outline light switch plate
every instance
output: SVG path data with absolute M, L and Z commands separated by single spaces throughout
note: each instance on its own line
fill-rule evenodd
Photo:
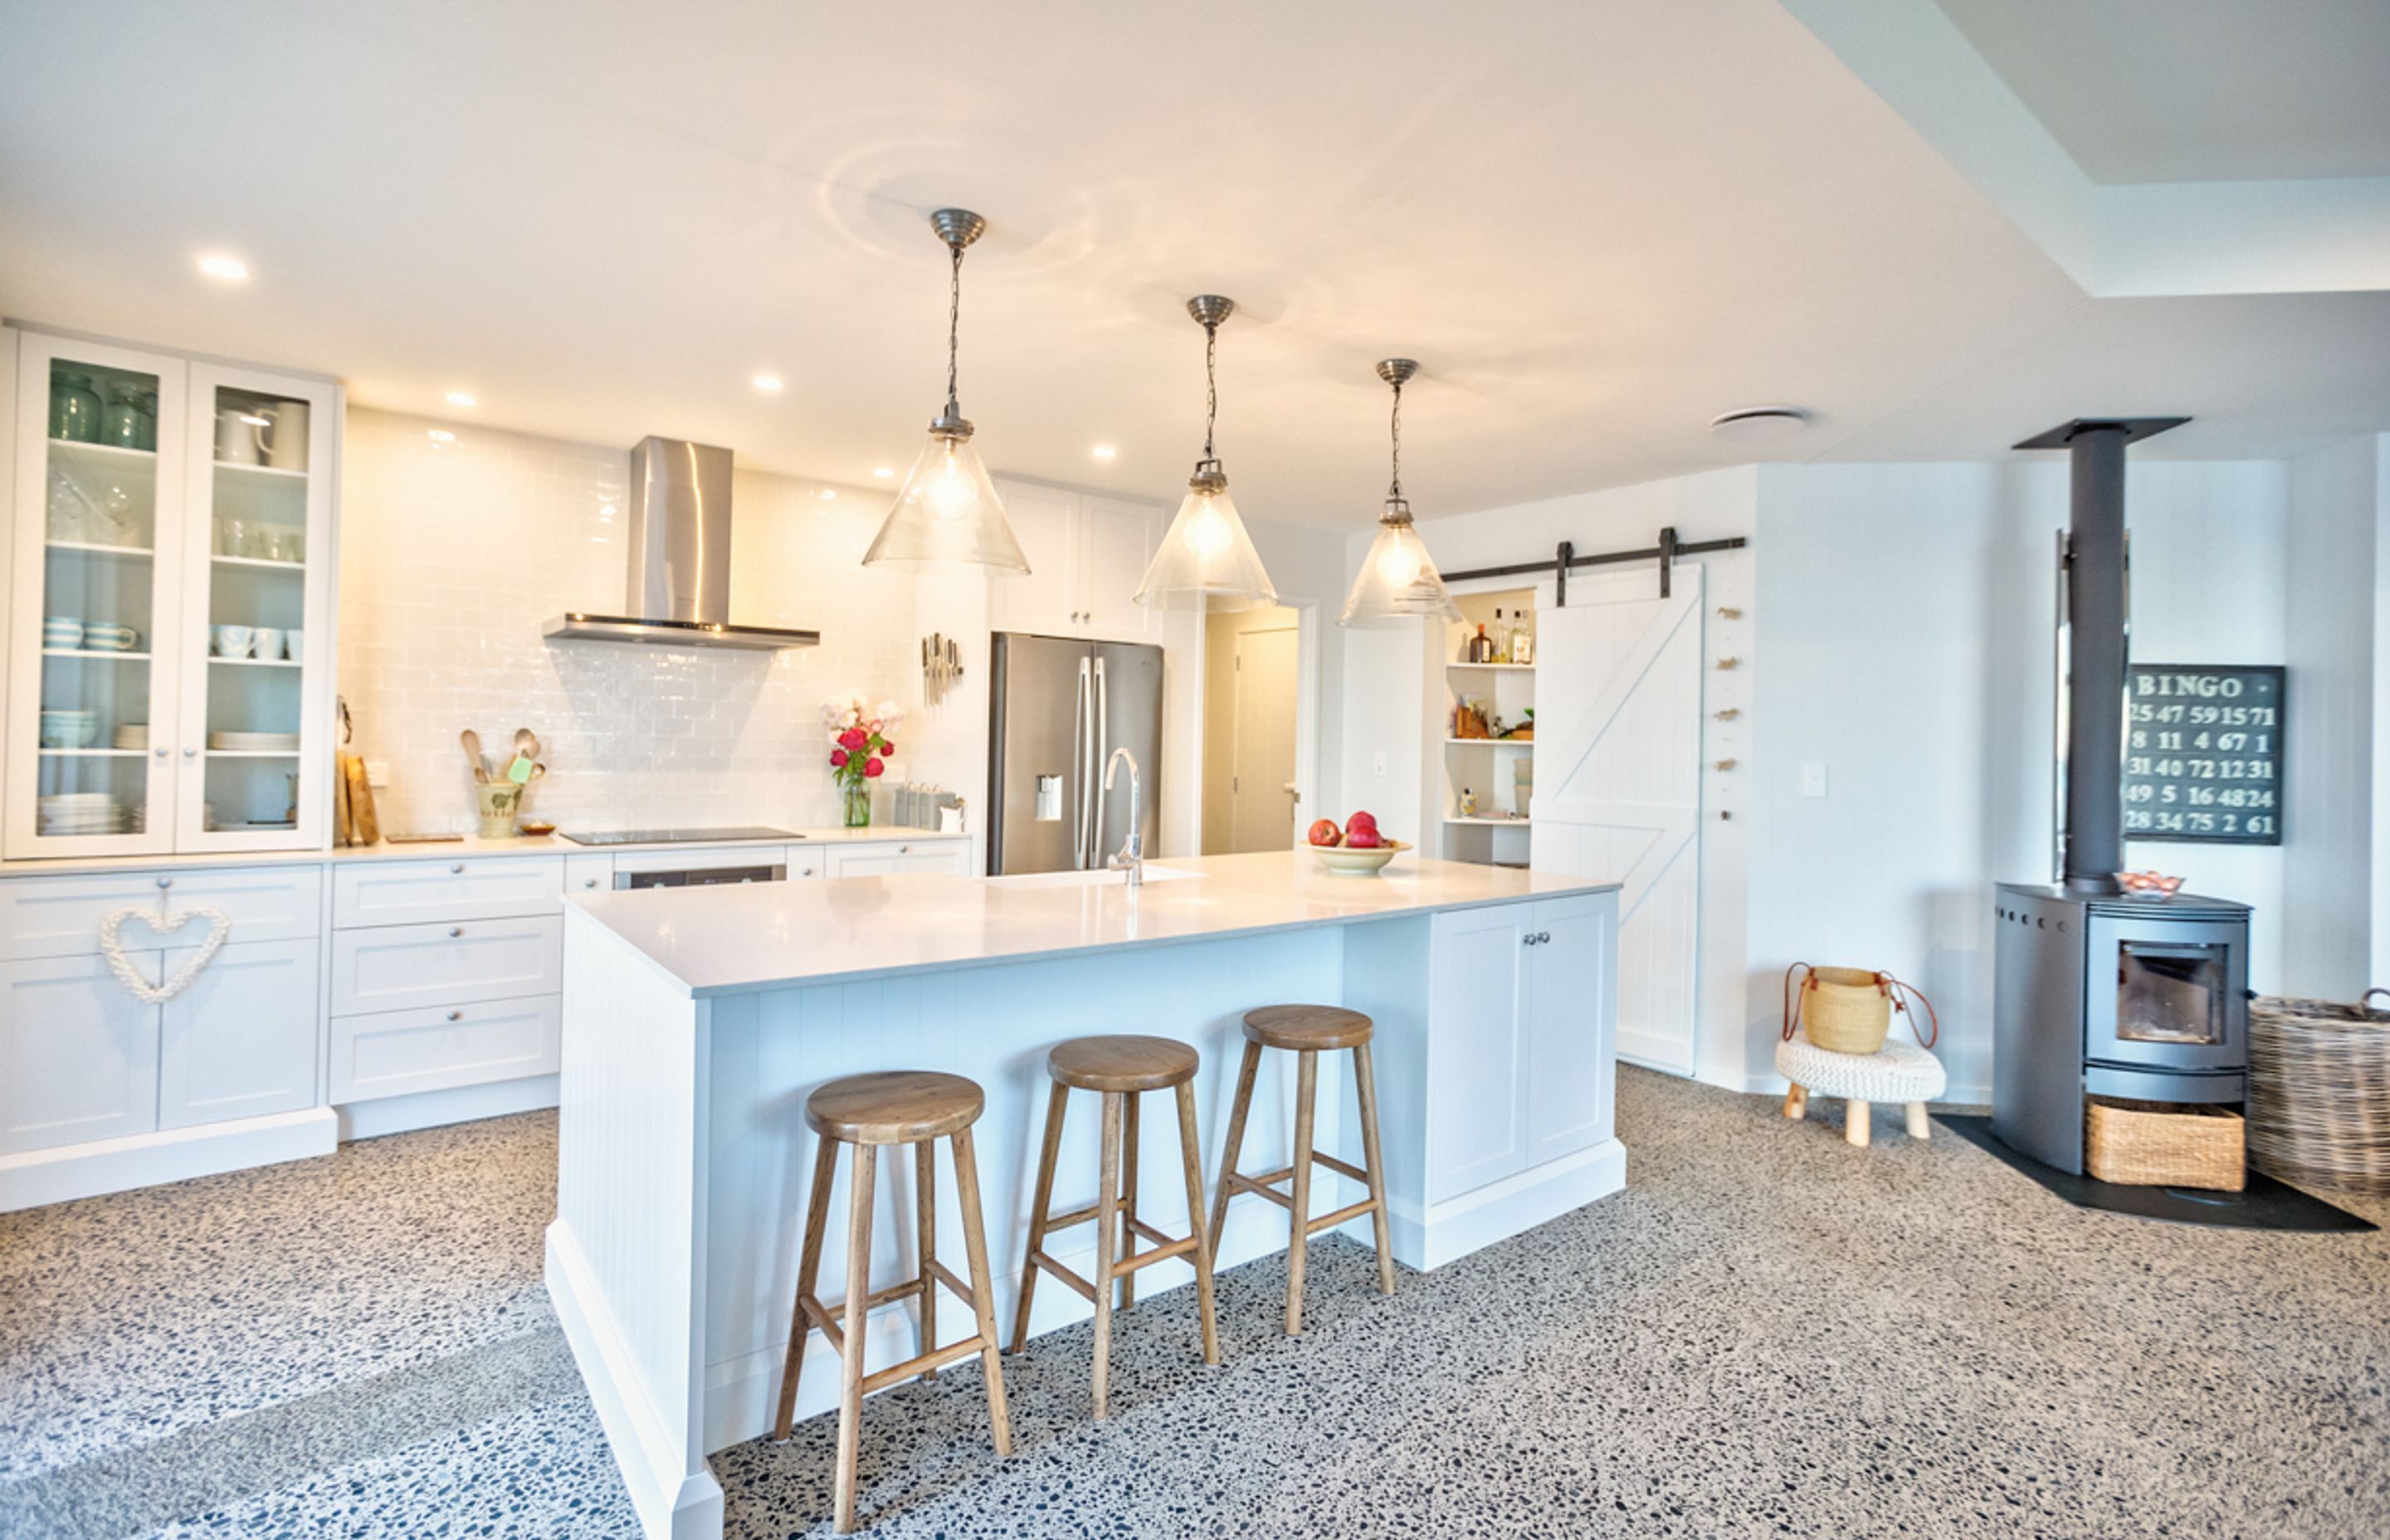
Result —
M 1805 797 L 1821 798 L 1827 795 L 1827 768 L 1822 762 L 1805 762 L 1803 766 L 1802 776 L 1802 792 Z

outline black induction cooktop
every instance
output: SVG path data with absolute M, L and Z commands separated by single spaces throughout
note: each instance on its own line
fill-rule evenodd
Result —
M 803 834 L 766 827 L 735 827 L 716 828 L 700 828 L 561 832 L 559 838 L 584 846 L 610 846 L 641 844 L 669 844 L 802 840 Z

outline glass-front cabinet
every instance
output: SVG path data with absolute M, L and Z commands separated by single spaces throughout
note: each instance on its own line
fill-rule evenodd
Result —
M 24 331 L 19 345 L 5 821 L 9 858 L 320 847 L 327 836 L 329 799 L 331 545 L 341 397 L 332 381 L 258 371 Z

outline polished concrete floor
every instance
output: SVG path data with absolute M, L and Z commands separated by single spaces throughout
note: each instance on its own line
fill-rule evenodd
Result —
M 1006 1364 L 1018 1442 L 1011 1461 L 992 1457 L 975 1367 L 873 1398 L 863 1435 L 864 1521 L 878 1535 L 1292 1535 L 2381 1536 L 2390 1521 L 2390 1238 L 2189 1229 L 2075 1211 L 1955 1137 L 1911 1143 L 1892 1123 L 1865 1152 L 1839 1142 L 1836 1117 L 1786 1125 L 1768 1103 L 1626 1070 L 1619 1094 L 1629 1190 L 1379 1297 L 1366 1252 L 1340 1238 L 1317 1242 L 1304 1337 L 1277 1331 L 1282 1262 L 1256 1262 L 1222 1277 L 1223 1367 L 1195 1358 L 1189 1290 L 1141 1303 L 1118 1328 L 1111 1420 L 1085 1419 L 1086 1329 L 1052 1334 Z M 357 1144 L 328 1159 L 0 1217 L 0 1536 L 632 1536 L 637 1526 L 539 1283 L 540 1237 L 553 1179 L 553 1117 L 536 1115 Z M 816 1418 L 787 1445 L 746 1444 L 715 1456 L 734 1536 L 827 1534 L 832 1427 Z

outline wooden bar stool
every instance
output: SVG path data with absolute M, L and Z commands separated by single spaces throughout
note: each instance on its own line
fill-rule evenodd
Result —
M 1218 1365 L 1210 1240 L 1204 1226 L 1204 1201 L 1191 1082 L 1201 1063 L 1197 1049 L 1172 1039 L 1137 1035 L 1099 1035 L 1064 1042 L 1049 1052 L 1050 1095 L 1011 1350 L 1026 1351 L 1034 1284 L 1042 1268 L 1095 1305 L 1092 1387 L 1093 1417 L 1106 1417 L 1113 1284 L 1117 1282 L 1122 1311 L 1133 1306 L 1135 1272 L 1168 1258 L 1189 1256 L 1195 1269 L 1203 1360 Z M 1137 1215 L 1139 1097 L 1145 1092 L 1175 1088 L 1191 1235 L 1176 1238 L 1141 1221 Z M 1102 1094 L 1099 1190 L 1095 1203 L 1058 1215 L 1049 1211 L 1068 1094 L 1073 1088 Z M 1093 1220 L 1097 1226 L 1096 1278 L 1085 1279 L 1044 1251 L 1048 1232 Z M 1156 1243 L 1156 1250 L 1137 1251 L 1138 1237 Z
M 1229 1197 L 1238 1189 L 1253 1193 L 1290 1209 L 1291 1226 L 1285 1330 L 1290 1336 L 1301 1332 L 1304 1267 L 1309 1236 L 1368 1213 L 1373 1217 L 1380 1290 L 1390 1296 L 1394 1287 L 1370 1053 L 1374 1024 L 1367 1015 L 1341 1007 L 1288 1004 L 1254 1009 L 1243 1017 L 1244 1049 L 1210 1227 L 1215 1241 L 1223 1227 Z M 1296 1113 L 1291 1166 L 1253 1178 L 1239 1174 L 1236 1164 L 1264 1048 L 1291 1051 L 1299 1054 Z M 1353 1051 L 1366 1169 L 1312 1149 L 1318 1053 L 1343 1049 Z M 1313 1161 L 1366 1185 L 1368 1198 L 1316 1219 L 1307 1215 Z M 1289 1193 L 1279 1192 L 1274 1184 L 1291 1178 Z
M 782 1442 L 790 1436 L 808 1330 L 817 1328 L 842 1360 L 842 1380 L 834 1487 L 836 1529 L 842 1534 L 854 1530 L 860 1410 L 864 1394 L 911 1377 L 934 1378 L 937 1367 L 977 1353 L 982 1356 L 994 1445 L 999 1457 L 1010 1454 L 1010 1443 L 970 1127 L 983 1110 L 983 1094 L 969 1078 L 931 1072 L 894 1072 L 848 1076 L 824 1084 L 807 1098 L 804 1118 L 818 1138 L 789 1347 L 773 1436 Z M 874 1293 L 868 1284 L 874 1176 L 878 1146 L 916 1146 L 920 1275 Z M 815 1294 L 839 1146 L 852 1147 L 846 1297 L 834 1310 Z M 934 1255 L 933 1149 L 939 1137 L 950 1137 L 970 1281 L 968 1287 Z M 917 1296 L 919 1303 L 919 1354 L 905 1362 L 867 1375 L 863 1363 L 868 1310 L 882 1303 Z M 979 1329 L 974 1338 L 942 1348 L 936 1344 L 935 1285 L 940 1282 L 973 1308 Z

